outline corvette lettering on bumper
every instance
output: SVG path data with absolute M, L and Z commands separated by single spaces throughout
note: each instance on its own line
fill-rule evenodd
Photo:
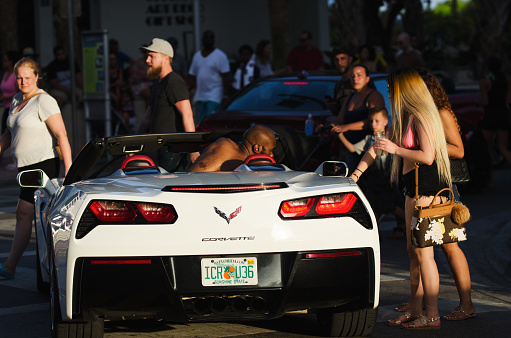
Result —
M 238 241 L 255 240 L 255 236 L 245 236 L 243 237 L 220 237 L 216 238 L 214 237 L 202 238 L 202 241 Z

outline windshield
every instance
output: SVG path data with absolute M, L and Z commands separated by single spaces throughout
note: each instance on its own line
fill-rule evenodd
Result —
M 238 110 L 243 111 L 310 111 L 327 110 L 325 103 L 325 96 L 332 96 L 334 91 L 335 79 L 329 80 L 288 80 L 284 79 L 279 81 L 262 81 L 257 83 L 248 90 L 239 94 L 230 105 L 225 109 L 228 111 Z

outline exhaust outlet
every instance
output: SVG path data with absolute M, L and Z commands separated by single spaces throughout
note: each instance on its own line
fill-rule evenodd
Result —
M 212 312 L 222 312 L 226 310 L 227 306 L 227 302 L 224 298 L 218 297 L 216 297 L 211 301 L 210 308 Z
M 255 312 L 263 312 L 265 309 L 266 311 L 266 301 L 261 297 L 255 297 L 251 300 L 250 305 L 250 309 Z
M 244 297 L 236 297 L 232 302 L 232 310 L 236 312 L 242 312 L 246 311 L 249 305 L 248 300 Z
M 200 315 L 207 313 L 209 310 L 209 303 L 207 299 L 205 298 L 195 298 L 192 303 L 192 310 L 198 314 L 202 314 Z

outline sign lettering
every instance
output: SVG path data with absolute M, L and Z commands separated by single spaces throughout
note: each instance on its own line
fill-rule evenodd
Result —
M 194 21 L 193 12 L 193 4 L 191 0 L 146 0 L 147 6 L 145 13 L 146 15 L 145 21 L 147 26 L 153 27 L 166 26 L 178 26 L 193 25 Z

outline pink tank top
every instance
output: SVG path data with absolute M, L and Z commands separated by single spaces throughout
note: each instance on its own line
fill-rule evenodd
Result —
M 403 147 L 408 149 L 413 148 L 419 145 L 419 141 L 415 139 L 413 134 L 412 129 L 413 117 L 409 127 L 405 135 L 404 136 L 402 141 Z

